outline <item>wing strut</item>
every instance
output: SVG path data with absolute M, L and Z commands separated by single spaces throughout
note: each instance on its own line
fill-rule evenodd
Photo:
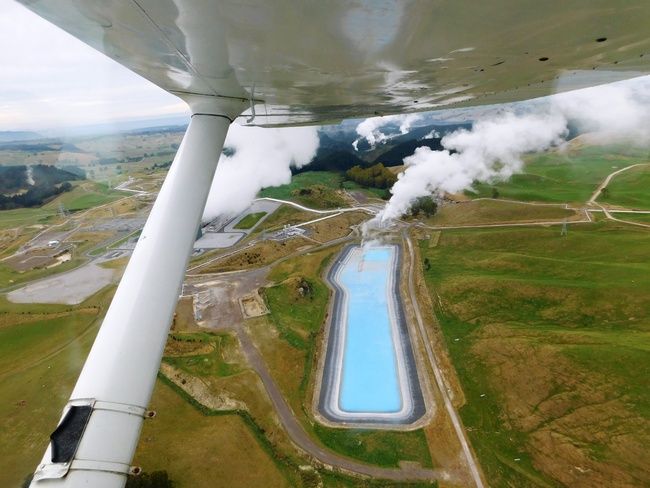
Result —
M 64 410 L 57 436 L 67 439 L 70 455 L 54 457 L 58 462 L 54 462 L 52 444 L 47 448 L 43 460 L 36 470 L 32 487 L 67 487 L 88 486 L 104 488 L 123 487 L 129 472 L 146 410 L 150 399 L 189 258 L 225 138 L 232 116 L 194 114 L 172 166 L 159 194 L 69 401 Z M 66 432 L 68 422 L 64 422 L 69 413 L 91 409 L 86 425 L 81 422 Z

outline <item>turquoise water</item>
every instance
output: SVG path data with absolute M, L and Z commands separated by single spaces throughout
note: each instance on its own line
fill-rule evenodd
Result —
M 391 249 L 382 248 L 366 250 L 360 270 L 359 263 L 362 254 L 360 250 L 353 253 L 340 274 L 340 281 L 347 289 L 349 296 L 342 376 L 339 404 L 341 410 L 349 412 L 398 412 L 402 407 L 396 359 L 387 301 L 394 291 L 387 289 L 391 268 Z

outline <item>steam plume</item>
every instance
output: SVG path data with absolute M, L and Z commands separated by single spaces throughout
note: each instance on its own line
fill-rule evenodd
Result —
M 36 183 L 35 182 L 33 178 L 33 167 L 29 164 L 26 168 L 26 181 L 28 185 L 32 186 Z
M 403 159 L 407 167 L 391 190 L 392 196 L 385 208 L 377 217 L 381 221 L 398 218 L 408 211 L 413 201 L 418 197 L 436 194 L 453 193 L 471 189 L 473 181 L 492 182 L 506 179 L 523 169 L 521 157 L 524 153 L 543 151 L 561 143 L 568 133 L 569 121 L 576 124 L 584 132 L 599 132 L 599 139 L 609 141 L 632 138 L 637 144 L 650 142 L 647 130 L 650 120 L 649 104 L 641 102 L 648 97 L 650 82 L 646 81 L 627 82 L 558 95 L 552 98 L 545 112 L 518 116 L 511 113 L 507 113 L 494 119 L 475 123 L 471 131 L 459 130 L 446 136 L 440 141 L 446 150 L 437 152 L 425 147 L 418 148 L 413 155 Z
M 352 143 L 355 150 L 357 150 L 358 142 L 365 138 L 371 146 L 375 146 L 376 144 L 385 142 L 389 137 L 381 131 L 381 128 L 392 123 L 400 123 L 399 129 L 401 134 L 407 134 L 412 124 L 422 117 L 417 114 L 410 114 L 406 115 L 393 115 L 381 117 L 375 117 L 366 119 L 358 125 L 356 130 L 360 137 Z
M 255 127 L 242 127 L 237 124 L 231 124 L 224 146 L 226 154 L 222 154 L 204 212 L 204 220 L 211 219 L 223 214 L 234 215 L 246 209 L 250 204 L 260 189 L 289 183 L 291 178 L 291 166 L 299 168 L 309 163 L 314 157 L 320 144 L 316 127 L 308 127 L 263 129 Z

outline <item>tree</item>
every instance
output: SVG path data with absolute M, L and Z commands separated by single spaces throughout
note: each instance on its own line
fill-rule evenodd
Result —
M 495 199 L 499 198 L 499 192 L 497 188 L 495 187 L 493 187 L 492 190 L 492 198 Z
M 424 197 L 419 197 L 412 202 L 411 207 L 411 213 L 414 217 L 418 216 L 420 212 L 424 212 L 427 218 L 434 216 L 437 210 L 437 203 L 429 196 L 422 196 Z
M 609 191 L 607 187 L 603 187 L 600 192 L 603 198 L 608 198 L 610 195 Z
M 345 173 L 346 179 L 353 181 L 362 186 L 383 189 L 390 187 L 397 181 L 397 176 L 393 174 L 390 170 L 384 167 L 382 163 L 377 163 L 376 165 L 366 168 L 365 169 L 358 165 L 350 169 Z

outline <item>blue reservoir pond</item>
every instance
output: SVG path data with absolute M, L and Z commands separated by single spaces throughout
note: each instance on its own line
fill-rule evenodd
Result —
M 353 253 L 339 275 L 341 284 L 345 286 L 348 295 L 346 327 L 339 406 L 341 410 L 348 412 L 399 412 L 403 405 L 400 389 L 394 339 L 391 324 L 391 314 L 388 304 L 393 292 L 390 285 L 392 248 L 380 248 L 363 251 L 360 249 Z

